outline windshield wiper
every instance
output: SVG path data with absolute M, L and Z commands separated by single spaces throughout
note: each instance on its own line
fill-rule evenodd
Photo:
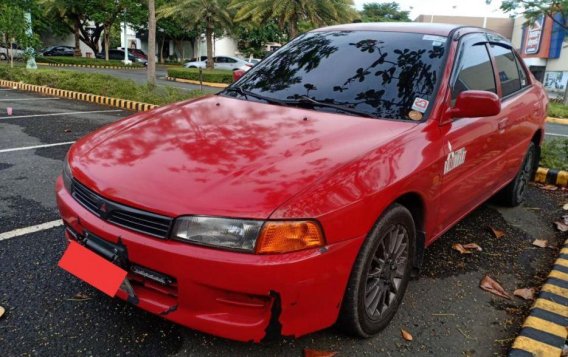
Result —
M 248 96 L 265 101 L 268 103 L 280 105 L 287 105 L 287 102 L 276 99 L 269 97 L 264 96 L 256 93 L 245 90 L 240 87 L 230 87 L 224 90 L 227 92 L 234 92 L 244 97 L 248 100 Z
M 351 108 L 341 105 L 325 102 L 319 101 L 304 95 L 301 96 L 297 96 L 294 101 L 288 101 L 285 103 L 292 104 L 308 104 L 312 106 L 317 106 L 331 108 L 348 113 L 354 114 L 360 116 L 371 118 L 378 118 L 366 112 Z

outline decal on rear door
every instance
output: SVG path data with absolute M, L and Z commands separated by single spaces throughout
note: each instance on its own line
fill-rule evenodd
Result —
M 467 153 L 465 148 L 461 148 L 461 149 L 455 151 L 450 151 L 445 162 L 444 169 L 444 174 L 446 174 L 451 171 L 460 166 L 465 162 L 466 157 L 466 153 Z M 451 146 L 449 143 L 450 150 L 451 150 Z

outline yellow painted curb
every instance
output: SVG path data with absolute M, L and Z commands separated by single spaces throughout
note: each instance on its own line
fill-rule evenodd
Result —
M 115 107 L 128 110 L 141 112 L 150 110 L 158 107 L 157 105 L 103 96 L 54 88 L 11 81 L 4 80 L 0 80 L 0 87 L 6 87 L 26 91 L 35 92 L 41 94 L 49 95 L 78 100 Z
M 568 125 L 568 119 L 562 118 L 547 117 L 545 122 L 557 124 Z
M 539 356 L 560 356 L 564 345 L 568 336 L 567 325 L 568 327 L 568 273 L 565 265 L 561 264 L 567 257 L 566 250 L 568 247 L 568 241 L 567 239 L 553 268 L 548 277 L 548 279 L 542 288 L 537 299 L 532 307 L 529 315 L 525 321 L 519 335 L 515 340 L 509 353 L 509 357 L 513 357 L 530 355 Z
M 540 166 L 537 170 L 534 181 L 538 183 L 545 184 L 550 184 L 559 186 L 564 187 L 568 187 L 568 171 L 552 169 L 541 167 Z
M 198 81 L 193 80 L 183 79 L 172 77 L 166 77 L 167 80 L 172 81 L 178 82 L 185 83 L 200 85 L 201 83 Z M 222 83 L 206 82 L 202 82 L 203 85 L 206 86 L 218 88 L 226 88 L 230 85 L 228 84 Z
M 135 70 L 139 70 L 146 69 L 145 67 L 137 66 L 124 66 L 102 65 L 95 65 L 73 64 L 50 63 L 39 62 L 38 61 L 38 65 L 42 65 L 54 67 L 74 67 L 89 68 L 112 69 L 116 69 Z

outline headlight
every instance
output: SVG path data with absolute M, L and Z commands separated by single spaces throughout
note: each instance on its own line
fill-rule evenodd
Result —
M 210 217 L 189 216 L 176 219 L 171 236 L 175 239 L 197 244 L 238 250 L 260 254 L 271 254 L 284 253 L 322 246 L 325 244 L 323 234 L 318 223 L 313 221 L 266 221 L 233 219 Z
M 64 186 L 69 193 L 71 193 L 72 183 L 73 177 L 71 172 L 71 168 L 68 161 L 67 156 L 64 158 L 63 169 L 62 175 Z

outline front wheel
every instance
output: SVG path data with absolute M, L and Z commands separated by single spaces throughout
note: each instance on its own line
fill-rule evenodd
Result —
M 531 142 L 525 156 L 521 167 L 514 180 L 510 183 L 497 194 L 496 197 L 500 204 L 511 207 L 517 206 L 524 201 L 529 182 L 533 179 L 538 161 L 538 151 L 536 145 L 532 142 Z
M 413 258 L 416 233 L 414 222 L 411 213 L 403 206 L 396 204 L 388 209 L 377 222 L 362 247 L 355 262 L 345 294 L 337 325 L 349 334 L 361 337 L 369 337 L 375 335 L 387 326 L 394 316 L 403 298 L 410 276 Z

